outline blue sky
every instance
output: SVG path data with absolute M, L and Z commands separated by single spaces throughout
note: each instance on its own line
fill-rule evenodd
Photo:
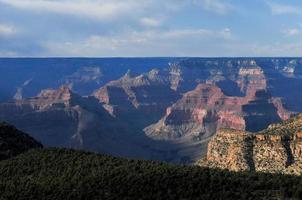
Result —
M 16 57 L 20 56 L 41 57 L 55 56 L 106 57 L 147 56 L 212 56 L 216 57 L 223 56 L 302 56 L 302 0 L 179 0 L 0 0 L 0 57 Z

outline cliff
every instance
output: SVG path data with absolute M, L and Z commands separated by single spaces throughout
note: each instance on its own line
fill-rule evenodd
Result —
M 222 129 L 213 137 L 208 146 L 208 150 L 206 158 L 198 162 L 199 165 L 215 168 L 230 169 L 228 170 L 238 171 L 245 170 L 252 171 L 271 172 L 293 174 L 301 175 L 302 171 L 302 164 L 301 160 L 302 154 L 302 113 L 279 124 L 272 125 L 268 128 L 262 131 L 255 133 L 250 133 L 250 132 L 227 129 Z
M 149 126 L 144 129 L 145 133 L 150 137 L 156 139 L 174 140 L 183 137 L 190 137 L 194 139 L 201 140 L 211 137 L 219 128 L 229 128 L 238 130 L 257 131 L 264 129 L 270 124 L 279 122 L 288 119 L 290 113 L 286 110 L 278 99 L 273 99 L 266 90 L 260 90 L 254 91 L 253 95 L 250 93 L 243 97 L 233 96 L 228 96 L 224 94 L 221 88 L 214 84 L 199 84 L 194 90 L 184 94 L 183 97 L 170 107 L 167 108 L 165 116 L 156 123 Z
M 108 125 L 112 122 L 110 115 L 99 105 L 97 100 L 91 97 L 83 97 L 74 93 L 66 85 L 56 89 L 46 89 L 41 91 L 36 97 L 0 104 L 0 120 L 6 121 L 11 124 L 13 124 L 21 130 L 30 133 L 32 137 L 37 139 L 47 146 L 62 146 L 76 148 L 84 148 L 90 137 L 94 137 L 98 132 L 103 133 Z M 101 122 L 106 120 L 106 124 Z M 89 147 L 94 146 L 90 144 Z
M 21 129 L 48 146 L 77 148 L 102 152 L 119 156 L 160 160 L 171 162 L 194 163 L 202 156 L 206 154 L 207 144 L 216 131 L 222 128 L 230 128 L 254 132 L 266 128 L 269 124 L 288 119 L 292 112 L 302 112 L 301 96 L 300 92 L 302 81 L 302 59 L 294 58 L 216 58 L 122 59 L 114 59 L 106 60 L 56 59 L 49 61 L 42 60 L 33 66 L 33 61 L 27 63 L 21 60 L 19 64 L 7 63 L 0 70 L 0 91 L 0 120 L 6 121 Z M 7 101 L 9 96 L 15 96 L 15 100 Z
M 127 109 L 125 106 L 112 104 L 120 110 L 125 109 L 126 116 L 122 116 L 118 115 L 117 117 L 110 115 L 104 107 L 109 105 L 101 103 L 94 96 L 83 97 L 74 93 L 69 87 L 63 86 L 57 89 L 46 89 L 42 91 L 35 97 L 0 104 L 0 119 L 14 125 L 19 129 L 28 133 L 34 138 L 42 142 L 43 145 L 50 147 L 64 147 L 78 149 L 83 149 L 95 152 L 99 152 L 122 157 L 159 160 L 174 162 L 180 162 L 186 158 L 182 153 L 175 152 L 175 148 L 181 148 L 176 145 L 154 141 L 140 133 L 138 127 L 142 127 L 138 123 L 139 120 L 144 122 L 143 115 L 130 115 L 136 112 Z M 156 113 L 157 111 L 150 104 L 152 112 Z M 158 90 L 154 89 L 154 93 Z
M 141 131 L 145 127 L 157 121 L 164 113 L 167 107 L 174 103 L 181 96 L 173 89 L 173 85 L 170 80 L 169 74 L 165 71 L 154 69 L 146 73 L 134 77 L 129 70 L 122 78 L 110 82 L 93 93 L 93 96 L 99 100 L 107 111 L 113 116 L 124 121 L 129 121 L 129 124 L 136 124 L 139 130 L 135 132 Z
M 156 139 L 176 139 L 182 137 L 189 136 L 197 138 L 201 137 L 205 138 L 210 136 L 215 132 L 217 127 L 225 125 L 229 127 L 240 129 L 244 129 L 245 126 L 243 118 L 240 114 L 241 98 L 227 97 L 223 94 L 220 88 L 210 84 L 199 84 L 196 89 L 185 94 L 184 94 L 183 98 L 178 101 L 166 110 L 166 115 L 157 123 L 146 128 L 145 129 L 145 133 L 149 136 Z

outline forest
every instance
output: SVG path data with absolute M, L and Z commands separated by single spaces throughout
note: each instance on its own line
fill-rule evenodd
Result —
M 80 151 L 54 148 L 31 150 L 14 158 L 0 162 L 0 199 L 63 199 L 68 200 L 85 199 L 89 200 L 98 199 L 127 199 L 131 200 L 136 199 L 302 199 L 302 178 L 297 176 L 293 176 L 278 174 L 255 173 L 245 172 L 231 172 L 224 170 L 212 169 L 195 166 L 180 166 L 152 161 L 132 160 L 119 158 Z

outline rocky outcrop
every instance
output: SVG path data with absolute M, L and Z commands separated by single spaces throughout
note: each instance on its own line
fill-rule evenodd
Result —
M 103 87 L 93 93 L 93 96 L 99 100 L 107 111 L 115 117 L 126 120 L 131 120 L 140 127 L 141 131 L 145 126 L 149 125 L 159 119 L 164 113 L 167 107 L 174 103 L 180 96 L 172 87 L 169 76 L 166 72 L 155 69 L 147 73 L 136 76 L 132 76 L 129 70 L 121 79 L 110 82 Z
M 175 81 L 174 87 L 181 91 L 190 88 L 195 80 L 195 84 L 202 82 L 193 90 L 185 93 L 182 98 L 170 107 L 166 109 L 166 114 L 156 123 L 144 128 L 145 134 L 154 139 L 174 140 L 183 137 L 190 137 L 194 139 L 201 140 L 210 137 L 220 128 L 231 128 L 239 130 L 258 131 L 267 127 L 269 124 L 278 122 L 287 119 L 292 114 L 283 107 L 282 99 L 274 98 L 269 94 L 267 87 L 267 82 L 264 71 L 257 63 L 254 59 L 238 60 L 227 61 L 223 60 L 195 60 L 193 59 L 189 61 L 184 61 L 177 65 L 171 66 L 171 71 L 174 75 Z M 177 79 L 180 75 L 183 79 Z
M 34 107 L 38 109 L 46 109 L 51 106 L 62 104 L 65 106 L 67 106 L 72 103 L 75 102 L 80 101 L 80 100 L 82 97 L 72 92 L 70 88 L 67 86 L 61 86 L 58 90 L 52 89 L 46 89 L 41 91 L 35 98 L 31 99 L 29 99 L 30 104 Z M 18 101 L 21 102 L 23 101 Z
M 100 103 L 95 97 L 83 97 L 73 93 L 67 86 L 63 86 L 58 89 L 47 89 L 40 92 L 36 97 L 0 104 L 0 120 L 4 120 L 14 125 L 19 129 L 28 133 L 34 138 L 42 142 L 44 146 L 59 147 L 64 147 L 77 149 L 81 149 L 113 155 L 131 158 L 149 159 L 166 161 L 171 162 L 183 163 L 194 162 L 191 158 L 187 158 L 188 153 L 183 145 L 176 145 L 162 142 L 154 141 L 140 133 L 137 121 L 130 121 L 138 118 L 132 118 L 131 115 L 127 115 L 129 119 L 114 117 L 107 112 L 104 108 L 105 104 Z M 197 149 L 192 145 L 188 145 L 190 149 Z M 157 112 L 155 109 L 150 111 Z
M 282 173 L 287 173 L 300 175 L 302 172 L 302 164 L 301 160 L 302 152 L 302 136 L 301 132 L 302 124 L 302 114 L 299 115 L 280 124 L 272 125 L 269 128 L 257 133 L 253 133 L 228 129 L 222 129 L 213 137 L 208 146 L 208 150 L 206 158 L 198 162 L 199 165 L 217 168 L 221 168 L 236 171 L 246 170 L 251 171 L 271 172 Z
M 192 91 L 184 94 L 183 98 L 167 109 L 166 114 L 160 121 L 144 129 L 145 133 L 150 137 L 156 139 L 174 140 L 183 137 L 189 137 L 195 140 L 202 140 L 212 136 L 219 128 L 230 128 L 240 130 L 258 131 L 267 127 L 269 124 L 281 121 L 281 117 L 287 118 L 287 113 L 280 102 L 277 108 L 272 101 L 271 96 L 264 90 L 255 91 L 254 95 L 250 97 L 250 93 L 244 97 L 238 97 L 226 96 L 218 86 L 211 84 L 200 84 Z
M 244 131 L 232 130 L 233 131 L 224 130 L 220 130 L 209 143 L 208 148 L 206 161 L 208 166 L 212 167 L 214 166 L 218 168 L 227 168 L 231 170 L 253 170 L 253 163 L 248 163 L 249 159 L 251 159 L 252 153 L 251 149 L 253 148 L 253 140 L 252 136 L 248 133 Z
M 288 119 L 292 111 L 302 111 L 300 89 L 302 85 L 302 60 L 297 58 L 165 58 L 161 59 L 149 58 L 114 59 L 31 59 L 27 62 L 20 60 L 14 64 L 15 60 L 6 61 L 0 65 L 0 102 L 6 101 L 0 104 L 0 120 L 6 120 L 27 132 L 48 146 L 60 146 L 86 149 L 121 156 L 138 155 L 142 158 L 158 159 L 166 161 L 179 160 L 186 162 L 195 162 L 195 159 L 206 153 L 207 143 L 218 129 L 225 128 L 231 128 L 239 130 L 258 131 L 273 123 Z M 7 99 L 14 96 L 15 100 L 10 103 Z M 94 90 L 93 96 L 82 96 L 91 94 Z M 62 84 L 67 85 L 60 88 Z
M 182 99 L 176 102 L 173 106 L 168 108 L 164 117 L 157 123 L 146 128 L 145 129 L 145 133 L 149 136 L 156 139 L 176 139 L 181 137 L 190 136 L 197 139 L 206 138 L 212 135 L 216 130 L 216 128 L 224 126 L 241 129 L 245 129 L 243 118 L 240 114 L 240 106 L 239 101 L 242 100 L 231 97 L 227 98 L 218 87 L 208 84 L 199 84 L 196 89 L 185 94 Z M 221 118 L 218 116 L 221 115 Z M 233 121 L 229 120 L 233 119 Z
M 1 122 L 3 123 L 0 123 L 0 160 L 2 160 L 10 158 L 29 150 L 35 148 L 42 148 L 43 146 L 38 142 L 28 135 L 18 130 L 14 127 L 5 123 Z
M 82 97 L 74 93 L 67 86 L 63 86 L 56 90 L 52 89 L 46 89 L 42 91 L 35 97 L 22 100 L 18 100 L 14 102 L 0 104 L 0 119 L 9 122 L 24 131 L 29 133 L 44 144 L 48 146 L 59 146 L 61 147 L 86 148 L 86 140 L 94 135 L 96 131 L 103 132 L 106 126 L 99 122 L 101 118 L 105 121 L 110 122 L 110 116 L 101 106 L 96 99 L 89 97 Z M 92 130 L 91 135 L 86 133 Z M 96 123 L 99 126 L 96 128 Z
M 253 65 L 249 67 L 241 67 L 239 70 L 237 81 L 237 83 L 243 93 L 244 92 L 247 96 L 251 97 L 255 95 L 256 91 L 261 90 L 265 90 L 267 86 L 266 79 L 263 71 L 259 66 L 255 66 L 255 62 L 251 62 Z
M 289 112 L 283 107 L 282 103 L 278 104 L 274 104 L 273 102 L 274 100 L 269 93 L 265 90 L 259 90 L 255 92 L 254 97 L 245 104 L 242 105 L 242 109 L 244 117 L 244 119 L 246 123 L 246 130 L 254 132 L 259 131 L 263 129 L 268 127 L 270 124 L 279 122 L 282 120 L 286 120 L 290 116 L 290 112 Z

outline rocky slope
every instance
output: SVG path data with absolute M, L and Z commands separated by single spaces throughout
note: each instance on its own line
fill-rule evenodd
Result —
M 103 130 L 104 132 L 105 127 L 102 123 L 96 124 L 100 117 L 109 122 L 110 122 L 110 115 L 98 104 L 96 99 L 82 97 L 74 93 L 66 86 L 62 86 L 58 90 L 50 89 L 46 89 L 40 92 L 40 94 L 33 98 L 22 100 L 18 100 L 14 102 L 0 104 L 0 119 L 5 120 L 15 125 L 22 130 L 29 132 L 32 136 L 40 141 L 44 144 L 51 146 L 67 146 L 77 148 L 82 148 L 86 146 L 86 140 L 83 140 L 83 136 L 86 135 L 89 130 Z
M 290 113 L 283 108 L 282 104 L 273 103 L 273 100 L 266 90 L 256 90 L 252 96 L 250 92 L 246 97 L 240 97 L 226 96 L 219 87 L 211 84 L 200 84 L 192 91 L 184 94 L 183 98 L 178 101 L 166 110 L 165 116 L 158 122 L 144 129 L 145 133 L 152 138 L 170 140 L 177 139 L 183 137 L 190 137 L 194 140 L 202 140 L 211 137 L 219 128 L 229 128 L 241 130 L 257 131 L 266 128 L 269 124 L 278 122 L 289 118 Z
M 53 147 L 65 147 L 79 149 L 83 149 L 118 156 L 133 158 L 159 160 L 171 162 L 187 162 L 182 158 L 191 154 L 187 152 L 183 155 L 182 150 L 186 149 L 181 145 L 152 140 L 140 132 L 135 122 L 131 123 L 123 118 L 113 116 L 105 109 L 107 105 L 99 102 L 99 100 L 92 96 L 88 97 L 83 97 L 72 92 L 68 86 L 63 86 L 58 89 L 46 89 L 40 92 L 36 97 L 0 104 L 0 120 L 4 120 L 14 125 L 23 131 L 28 132 L 35 138 L 43 143 L 43 145 Z M 190 145 L 190 149 L 195 149 L 194 145 Z M 189 159 L 189 162 L 194 161 Z
M 166 71 L 161 71 L 157 69 L 154 69 L 149 72 L 138 76 L 133 76 L 129 70 L 121 79 L 110 82 L 103 87 L 93 93 L 93 96 L 97 98 L 100 102 L 104 104 L 104 108 L 112 115 L 116 117 L 127 121 L 130 120 L 130 123 L 136 124 L 139 128 L 141 130 L 148 125 L 157 121 L 164 113 L 167 107 L 176 101 L 181 96 L 173 88 L 169 75 Z
M 302 136 L 301 132 L 302 128 L 302 114 L 281 123 L 272 125 L 268 128 L 260 132 L 254 133 L 229 129 L 223 129 L 218 132 L 209 143 L 207 155 L 205 159 L 200 161 L 199 164 L 203 166 L 228 169 L 236 171 L 244 170 L 283 173 L 295 174 L 299 175 L 302 174 L 302 164 L 301 160 L 302 154 Z
M 167 108 L 166 115 L 156 124 L 145 128 L 146 134 L 153 138 L 160 139 L 176 139 L 185 136 L 190 135 L 197 138 L 205 138 L 210 136 L 215 131 L 218 124 L 227 124 L 227 120 L 234 120 L 228 124 L 234 128 L 243 129 L 246 127 L 242 116 L 240 116 L 240 104 L 237 102 L 243 100 L 239 98 L 227 98 L 220 89 L 216 86 L 208 84 L 199 84 L 196 89 L 185 94 L 182 99 L 178 101 L 171 107 Z M 229 115 L 229 117 L 219 119 L 218 112 L 224 113 L 224 116 Z M 225 108 L 227 104 L 230 108 Z
M 10 158 L 34 148 L 42 148 L 42 145 L 33 139 L 33 138 L 26 134 L 18 130 L 14 127 L 5 123 L 1 122 L 3 123 L 0 123 L 0 160 L 2 160 Z
M 202 140 L 212 136 L 218 128 L 232 128 L 241 130 L 256 131 L 266 128 L 269 124 L 278 122 L 289 118 L 290 114 L 283 106 L 282 100 L 271 96 L 269 90 L 264 70 L 253 59 L 241 60 L 225 61 L 221 60 L 215 61 L 207 61 L 199 60 L 189 63 L 181 63 L 180 66 L 173 66 L 174 71 L 177 67 L 183 70 L 186 65 L 190 66 L 186 71 L 187 75 L 191 71 L 191 78 L 197 75 L 202 77 L 199 73 L 203 72 L 203 76 L 208 75 L 204 80 L 200 79 L 191 79 L 202 82 L 195 89 L 184 94 L 182 98 L 166 110 L 166 114 L 156 123 L 145 128 L 144 130 L 147 135 L 155 139 L 164 139 L 169 140 L 178 139 L 184 136 L 189 136 L 195 140 Z M 188 81 L 182 80 L 183 84 L 188 85 Z M 198 74 L 193 72 L 199 70 Z M 202 69 L 199 68 L 202 64 Z

